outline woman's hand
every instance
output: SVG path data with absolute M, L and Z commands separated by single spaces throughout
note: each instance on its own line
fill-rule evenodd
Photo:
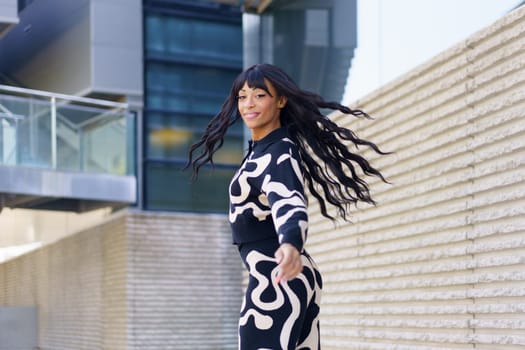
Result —
M 303 266 L 300 252 L 292 245 L 288 243 L 283 243 L 277 250 L 275 253 L 275 257 L 279 267 L 278 273 L 276 279 L 277 284 L 282 280 L 284 281 L 295 278 L 298 274 L 302 272 Z

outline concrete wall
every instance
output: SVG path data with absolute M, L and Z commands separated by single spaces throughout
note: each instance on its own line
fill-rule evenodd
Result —
M 27 6 L 20 14 L 20 21 L 0 42 L 0 50 L 11 53 L 0 57 L 0 70 L 25 87 L 55 92 L 78 95 L 98 94 L 125 95 L 141 98 L 143 93 L 142 1 L 138 0 L 49 0 L 44 3 L 36 1 Z M 0 11 L 4 0 L 0 0 Z
M 316 206 L 312 206 L 310 235 L 307 248 L 319 264 L 325 281 L 322 309 L 322 349 L 408 349 L 413 350 L 464 349 L 508 350 L 525 348 L 525 8 L 521 8 L 356 103 L 354 107 L 363 109 L 375 117 L 373 121 L 334 116 L 336 121 L 353 129 L 363 138 L 372 140 L 386 150 L 395 151 L 394 155 L 379 157 L 366 150 L 362 151 L 391 181 L 391 185 L 370 181 L 378 207 L 359 206 L 353 213 L 351 224 L 334 225 L 321 217 Z
M 27 6 L 20 14 L 20 23 L 12 29 L 0 44 L 0 48 L 12 54 L 0 58 L 0 66 L 6 74 L 18 81 L 24 87 L 68 94 L 77 94 L 88 89 L 93 84 L 90 75 L 91 68 L 89 0 L 80 0 L 73 2 L 61 0 L 52 0 L 45 3 L 36 1 Z
M 0 306 L 38 306 L 39 345 L 42 350 L 51 349 L 135 349 L 139 350 L 168 349 L 235 349 L 237 344 L 236 327 L 241 298 L 241 267 L 237 253 L 230 243 L 229 228 L 223 215 L 196 215 L 129 212 L 125 211 L 114 216 L 97 226 L 0 265 Z
M 18 16 L 18 5 L 17 0 L 0 0 L 0 19 L 3 21 L 11 21 L 12 19 L 15 24 Z
M 143 19 L 142 8 L 142 1 L 138 0 L 90 0 L 90 22 L 91 58 L 91 79 L 92 85 L 87 93 L 101 93 L 142 96 L 143 92 L 143 32 L 142 23 Z
M 11 307 L 0 306 L 0 334 L 0 350 L 34 350 L 38 343 L 37 336 L 37 309 L 33 306 Z
M 7 33 L 10 28 L 19 21 L 18 16 L 18 5 L 17 0 L 0 0 L 0 38 Z

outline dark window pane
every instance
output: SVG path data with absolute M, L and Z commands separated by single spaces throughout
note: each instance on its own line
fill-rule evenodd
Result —
M 176 111 L 188 111 L 198 113 L 207 113 L 211 115 L 215 114 L 220 108 L 229 91 L 231 84 L 238 73 L 237 71 L 227 70 L 212 67 L 157 63 L 149 63 L 146 68 L 146 85 L 148 89 L 147 95 L 146 106 L 150 108 L 168 109 Z
M 146 152 L 148 157 L 158 159 L 163 157 L 168 158 L 175 158 L 180 160 L 187 159 L 189 147 L 200 139 L 210 119 L 210 116 L 204 116 L 177 114 L 165 112 L 148 112 L 146 122 L 146 136 L 147 150 Z M 243 156 L 244 149 L 243 132 L 242 122 L 239 122 L 230 127 L 226 135 L 223 146 L 214 156 L 214 161 L 218 164 L 239 164 Z
M 161 129 L 159 130 L 151 131 L 148 136 L 148 157 L 157 159 L 162 158 L 174 159 L 184 161 L 188 158 L 188 152 L 191 145 L 199 141 L 201 134 L 190 131 L 186 129 Z M 215 164 L 238 164 L 243 156 L 243 139 L 241 134 L 235 137 L 226 137 L 223 146 L 213 156 Z
M 172 54 L 183 53 L 191 46 L 192 36 L 192 24 L 191 20 L 175 17 L 171 17 L 165 18 L 165 31 L 170 34 L 167 37 L 167 49 L 168 53 Z
M 233 81 L 242 68 L 242 32 L 241 13 L 225 14 L 224 20 L 215 14 L 212 20 L 208 14 L 193 13 L 190 5 L 189 10 L 177 6 L 176 11 L 162 13 L 158 9 L 145 12 L 145 82 L 144 141 L 145 207 L 150 209 L 210 212 L 227 212 L 227 189 L 233 170 L 239 164 L 244 154 L 243 127 L 241 122 L 231 126 L 224 138 L 224 145 L 214 155 L 216 169 L 212 172 L 203 170 L 197 183 L 190 183 L 190 171 L 182 173 L 179 169 L 187 162 L 189 147 L 200 139 L 210 120 L 220 109 Z
M 209 54 L 215 54 L 218 56 L 230 56 L 237 57 L 242 56 L 242 33 L 239 31 L 237 26 L 212 22 L 203 22 L 201 23 L 196 23 L 193 31 L 194 37 L 194 45 L 193 50 L 200 53 Z M 207 43 L 207 45 L 202 45 L 202 43 Z
M 231 60 L 238 61 L 242 54 L 242 32 L 240 25 L 227 22 L 223 23 L 219 22 L 199 20 L 174 16 L 170 16 L 154 14 L 148 14 L 146 17 L 146 48 L 148 52 L 155 53 L 162 53 L 173 56 L 184 54 L 184 55 L 214 57 L 223 60 Z
M 216 94 L 220 91 L 222 98 L 225 98 L 235 77 L 240 72 L 236 71 L 228 70 L 206 66 L 171 63 L 148 62 L 146 69 L 146 80 L 147 88 L 161 91 L 165 90 L 174 93 L 201 93 L 199 94 L 211 93 Z
M 162 16 L 149 14 L 151 15 L 146 16 L 146 21 L 145 25 L 146 29 L 145 39 L 146 45 L 146 50 L 156 52 L 161 52 L 165 51 L 165 45 L 163 25 L 164 21 Z
M 146 168 L 147 185 L 146 205 L 148 209 L 161 210 L 175 210 L 201 212 L 211 212 L 228 213 L 228 189 L 229 183 L 233 174 L 233 170 L 227 169 L 202 170 L 197 181 L 193 182 L 190 181 L 191 171 L 181 172 L 181 167 L 171 164 L 163 164 L 151 163 Z

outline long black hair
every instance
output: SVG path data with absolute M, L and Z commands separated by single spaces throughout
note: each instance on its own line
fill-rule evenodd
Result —
M 375 168 L 363 157 L 350 151 L 345 143 L 349 141 L 357 147 L 362 145 L 370 147 L 379 154 L 388 154 L 379 149 L 373 142 L 361 139 L 348 128 L 341 127 L 321 113 L 320 109 L 332 109 L 358 117 L 370 118 L 368 114 L 360 110 L 354 110 L 335 102 L 327 102 L 320 95 L 300 89 L 296 84 L 282 69 L 270 64 L 256 64 L 243 71 L 235 80 L 228 96 L 224 102 L 220 111 L 210 121 L 200 140 L 190 147 L 187 168 L 191 165 L 194 177 L 198 175 L 199 169 L 207 163 L 213 164 L 213 155 L 223 144 L 227 129 L 241 118 L 237 105 L 237 94 L 245 83 L 251 88 L 259 88 L 269 92 L 265 79 L 273 85 L 278 95 L 286 97 L 287 102 L 280 115 L 282 126 L 288 128 L 290 137 L 298 146 L 305 183 L 311 194 L 319 201 L 321 213 L 326 217 L 335 220 L 327 211 L 326 201 L 335 206 L 343 219 L 347 220 L 350 205 L 355 204 L 360 201 L 375 204 L 370 194 L 369 187 L 364 178 L 358 174 L 359 167 L 364 175 L 377 177 L 386 182 L 380 171 Z M 197 149 L 202 149 L 197 155 Z

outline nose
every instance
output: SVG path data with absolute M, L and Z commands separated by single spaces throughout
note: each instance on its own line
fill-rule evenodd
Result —
M 247 96 L 246 101 L 246 107 L 248 107 L 249 108 L 254 106 L 255 104 L 255 100 L 253 96 Z

